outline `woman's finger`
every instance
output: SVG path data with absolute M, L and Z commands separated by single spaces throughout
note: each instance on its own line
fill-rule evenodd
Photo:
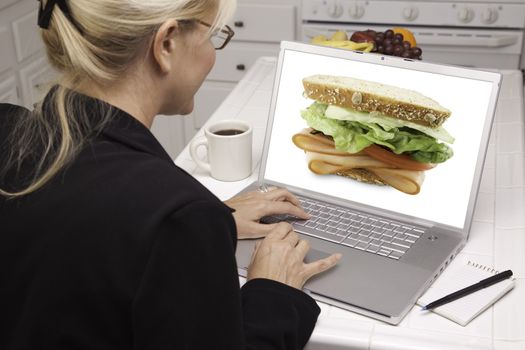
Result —
M 282 222 L 275 224 L 275 227 L 268 233 L 267 238 L 270 239 L 281 240 L 285 238 L 291 230 L 292 231 L 293 231 L 293 227 L 289 223 L 283 222 Z
M 292 215 L 299 218 L 305 219 L 309 219 L 310 215 L 303 209 L 289 202 L 282 202 L 278 201 L 276 202 L 273 201 L 269 202 L 260 203 L 262 204 L 259 209 L 257 215 L 261 217 L 278 214 L 285 214 Z
M 297 245 L 300 241 L 299 235 L 293 230 L 291 230 L 283 239 L 283 240 L 288 242 L 293 246 L 291 247 L 296 247 Z
M 308 241 L 303 239 L 301 239 L 298 243 L 296 247 L 298 253 L 301 260 L 303 260 L 310 249 L 310 245 Z
M 341 253 L 337 253 L 330 256 L 305 265 L 304 270 L 305 275 L 307 279 L 311 278 L 313 276 L 328 270 L 333 267 L 339 262 L 342 257 Z
M 287 201 L 297 206 L 300 206 L 300 203 L 298 199 L 291 193 L 286 189 L 282 188 L 276 188 L 276 189 L 265 193 L 265 198 L 276 201 Z
M 278 223 L 267 224 L 263 224 L 256 222 L 250 221 L 245 224 L 245 231 L 250 233 L 249 234 L 243 235 L 238 236 L 238 239 L 246 239 L 261 238 L 266 236 L 273 230 L 277 227 Z

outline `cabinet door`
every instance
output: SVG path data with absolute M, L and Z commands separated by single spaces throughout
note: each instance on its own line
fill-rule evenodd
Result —
M 186 141 L 188 142 L 195 134 L 206 122 L 229 94 L 236 85 L 232 83 L 218 82 L 205 82 L 195 96 L 195 105 L 193 113 L 189 116 L 185 117 L 185 123 Z
M 34 105 L 42 99 L 58 75 L 55 71 L 49 64 L 46 58 L 42 57 L 20 70 L 20 75 L 22 86 L 23 103 L 26 107 L 31 109 Z
M 273 5 L 267 4 L 239 4 L 236 12 L 230 24 L 235 32 L 235 35 L 232 40 L 247 41 L 270 42 L 279 42 L 282 40 L 294 40 L 296 36 L 295 34 L 296 22 L 295 6 L 291 5 Z
M 8 27 L 0 23 L 0 73 L 4 72 L 16 65 L 15 59 L 12 53 L 13 48 L 12 45 L 12 39 L 9 33 Z
M 18 104 L 18 95 L 15 77 L 10 77 L 0 82 L 0 103 L 5 103 Z
M 34 11 L 16 20 L 12 24 L 13 28 L 13 32 L 18 62 L 21 62 L 45 47 L 39 33 L 37 22 L 38 17 L 37 15 L 38 11 Z
M 232 42 L 223 50 L 217 52 L 216 61 L 214 67 L 206 79 L 213 80 L 238 82 L 255 62 L 260 56 L 278 56 L 279 52 L 279 44 Z
M 10 5 L 18 1 L 19 0 L 0 0 L 0 10 L 1 10 L 8 7 Z
M 175 159 L 185 146 L 186 142 L 184 135 L 184 123 L 183 119 L 186 116 L 177 116 L 179 115 L 167 116 L 160 115 L 155 118 L 151 131 L 173 160 Z

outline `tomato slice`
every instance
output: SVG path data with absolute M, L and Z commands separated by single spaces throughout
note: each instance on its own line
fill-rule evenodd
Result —
M 412 159 L 409 155 L 398 155 L 392 152 L 377 145 L 373 144 L 363 150 L 367 155 L 383 162 L 401 169 L 420 171 L 428 170 L 434 168 L 436 165 L 432 163 L 422 163 Z

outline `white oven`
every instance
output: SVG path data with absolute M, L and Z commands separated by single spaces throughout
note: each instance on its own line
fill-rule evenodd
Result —
M 418 44 L 423 49 L 423 60 L 467 66 L 516 69 L 525 67 L 523 53 L 523 40 L 525 25 L 525 0 L 471 0 L 451 1 L 429 0 L 382 1 L 370 0 L 302 0 L 302 41 L 308 41 L 319 33 L 328 36 L 338 30 L 345 30 L 350 36 L 353 31 L 370 29 L 381 31 L 394 27 L 404 27 L 413 32 Z

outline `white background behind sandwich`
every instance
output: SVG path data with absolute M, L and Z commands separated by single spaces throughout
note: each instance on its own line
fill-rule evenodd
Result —
M 386 66 L 363 62 L 350 61 L 332 57 L 288 51 L 284 61 L 276 106 L 269 151 L 265 174 L 266 179 L 292 186 L 305 188 L 336 197 L 456 227 L 463 228 L 483 129 L 492 87 L 491 83 L 476 80 Z M 363 184 L 356 181 L 333 175 L 317 175 L 309 171 L 304 152 L 293 144 L 291 136 L 308 126 L 299 113 L 314 101 L 303 97 L 302 78 L 316 74 L 322 74 L 351 77 L 400 87 L 419 92 L 452 111 L 451 117 L 442 125 L 456 139 L 453 145 L 454 155 L 451 159 L 426 172 L 420 193 L 416 195 L 408 195 L 391 187 Z

